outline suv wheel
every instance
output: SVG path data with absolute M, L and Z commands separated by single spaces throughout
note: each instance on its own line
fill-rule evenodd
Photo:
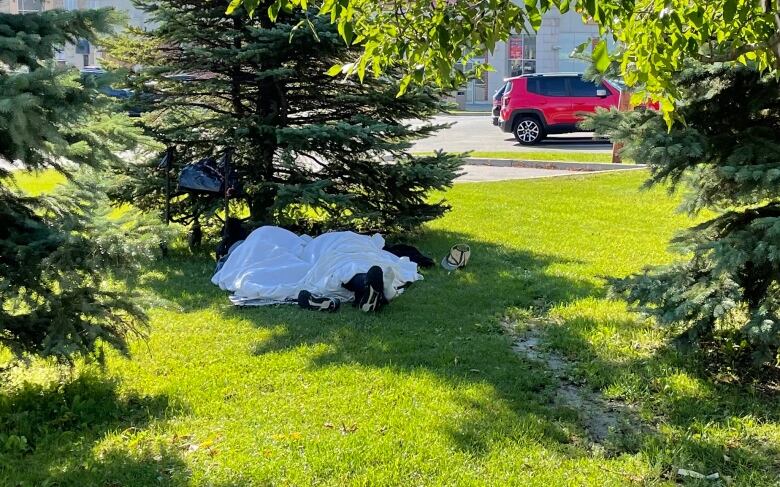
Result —
M 545 136 L 542 126 L 536 118 L 530 117 L 522 117 L 516 124 L 513 131 L 516 140 L 522 145 L 532 145 L 537 143 L 542 140 Z

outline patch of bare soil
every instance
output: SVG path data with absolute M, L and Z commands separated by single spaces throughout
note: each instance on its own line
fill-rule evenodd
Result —
M 516 333 L 513 324 L 506 324 L 505 328 L 515 339 L 512 347 L 515 353 L 525 358 L 541 363 L 549 369 L 559 382 L 554 398 L 558 404 L 578 411 L 579 421 L 586 431 L 591 442 L 598 444 L 604 443 L 612 433 L 623 431 L 637 431 L 640 424 L 630 405 L 619 401 L 611 400 L 573 380 L 570 373 L 571 363 L 564 357 L 543 348 L 538 329 L 532 326 L 529 330 L 521 334 Z

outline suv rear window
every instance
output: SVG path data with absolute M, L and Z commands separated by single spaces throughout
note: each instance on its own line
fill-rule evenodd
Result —
M 509 86 L 511 86 L 510 82 L 507 82 L 498 89 L 495 93 L 493 97 L 494 100 L 500 100 L 504 94 L 508 93 L 507 88 Z
M 566 77 L 539 77 L 537 78 L 529 78 L 527 81 L 527 88 L 529 92 L 539 94 L 544 96 L 561 97 L 567 96 L 566 83 Z
M 587 81 L 579 77 L 572 77 L 570 80 L 571 96 L 578 97 L 597 97 L 597 90 L 605 88 L 599 84 Z

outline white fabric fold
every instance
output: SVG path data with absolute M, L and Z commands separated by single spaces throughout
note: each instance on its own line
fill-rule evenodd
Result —
M 347 302 L 355 297 L 353 293 L 341 286 L 356 274 L 367 272 L 370 267 L 376 265 L 382 268 L 384 276 L 384 291 L 387 299 L 391 299 L 402 292 L 401 285 L 423 279 L 417 271 L 417 265 L 405 257 L 401 258 L 383 250 L 385 242 L 381 235 L 366 236 L 350 232 L 332 232 L 313 238 L 306 235 L 299 236 L 283 228 L 271 226 L 264 226 L 252 232 L 246 240 L 234 249 L 221 269 L 214 274 L 211 281 L 220 287 L 233 293 L 231 300 L 234 304 L 249 305 L 262 305 L 295 301 L 300 290 L 306 290 L 315 295 L 341 299 Z

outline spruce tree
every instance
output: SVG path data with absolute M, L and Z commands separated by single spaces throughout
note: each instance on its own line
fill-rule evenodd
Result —
M 120 162 L 115 152 L 130 147 L 138 138 L 138 131 L 125 116 L 108 112 L 107 99 L 99 97 L 92 80 L 82 80 L 77 70 L 57 67 L 53 61 L 55 49 L 81 38 L 95 40 L 95 33 L 109 31 L 113 21 L 110 10 L 61 12 L 57 11 L 20 15 L 0 14 L 0 345 L 10 349 L 18 358 L 32 354 L 69 362 L 76 356 L 101 356 L 101 342 L 126 352 L 126 336 L 144 323 L 145 317 L 132 296 L 108 286 L 109 271 L 132 262 L 131 254 L 150 247 L 142 241 L 128 242 L 125 238 L 141 228 L 136 224 L 108 219 L 107 198 L 95 184 L 71 184 L 50 196 L 34 197 L 22 195 L 14 186 L 13 168 L 35 171 L 51 168 L 70 175 L 81 166 L 99 167 L 105 162 Z
M 173 177 L 184 164 L 209 156 L 217 158 L 226 150 L 233 149 L 232 165 L 243 188 L 237 199 L 245 204 L 254 223 L 273 223 L 308 231 L 341 228 L 390 231 L 411 228 L 443 214 L 449 208 L 444 201 L 430 201 L 429 192 L 450 186 L 462 161 L 461 156 L 442 154 L 416 156 L 409 153 L 412 140 L 432 134 L 441 127 L 428 124 L 410 126 L 412 120 L 427 119 L 445 108 L 436 90 L 419 87 L 398 98 L 398 82 L 389 76 L 360 81 L 328 72 L 333 65 L 359 61 L 359 52 L 349 47 L 330 24 L 320 17 L 282 12 L 274 23 L 263 13 L 250 18 L 240 11 L 226 15 L 227 1 L 138 0 L 136 5 L 148 12 L 155 29 L 147 34 L 146 41 L 160 47 L 159 53 L 143 58 L 128 56 L 128 49 L 116 49 L 117 57 L 128 65 L 147 64 L 147 68 L 134 81 L 137 91 L 152 90 L 136 102 L 150 101 L 150 111 L 144 118 L 150 134 L 176 150 Z M 164 204 L 164 173 L 154 170 L 157 160 L 125 170 L 115 192 L 118 199 L 160 211 Z M 221 206 L 219 196 L 180 194 L 172 202 L 174 219 L 188 223 L 202 215 L 214 214 Z M 144 45 L 143 38 L 125 43 Z
M 711 217 L 676 237 L 673 242 L 675 248 L 686 258 L 680 262 L 614 281 L 615 290 L 679 334 L 679 343 L 699 346 L 721 353 L 726 351 L 744 365 L 750 357 L 759 364 L 777 362 L 780 346 L 780 81 L 770 74 L 762 74 L 750 67 L 719 65 L 692 65 L 678 77 L 676 86 L 684 102 L 677 108 L 685 123 L 668 128 L 661 114 L 650 110 L 622 113 L 614 111 L 598 113 L 589 123 L 597 131 L 624 145 L 624 155 L 649 166 L 651 173 L 647 186 L 663 185 L 686 193 L 684 209 L 693 214 L 703 214 Z

